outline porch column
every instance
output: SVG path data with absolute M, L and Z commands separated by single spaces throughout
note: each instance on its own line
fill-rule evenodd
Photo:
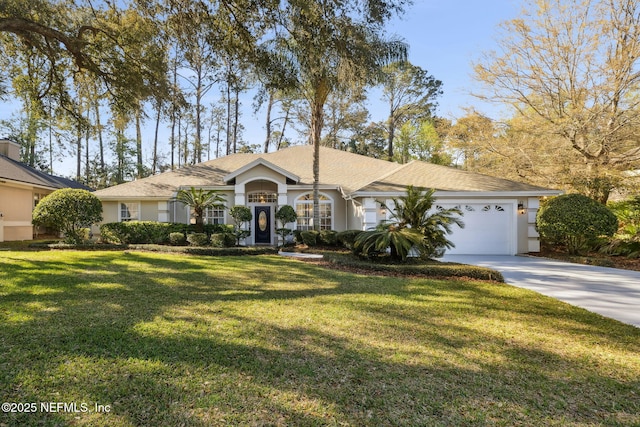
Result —
M 376 200 L 373 198 L 365 198 L 362 205 L 363 213 L 363 229 L 364 231 L 375 228 L 378 224 L 378 206 Z
M 278 183 L 277 196 L 277 202 L 278 208 L 279 208 L 285 205 L 289 204 L 287 195 L 288 189 L 288 185 L 285 183 Z
M 540 199 L 536 197 L 528 198 L 526 207 L 527 219 L 527 236 L 528 252 L 540 252 L 540 243 L 539 234 L 536 229 L 535 225 L 536 221 L 537 212 L 540 206 Z
M 245 183 L 240 183 L 242 184 L 236 184 L 235 187 L 235 191 L 234 206 L 244 206 L 246 205 L 245 190 Z

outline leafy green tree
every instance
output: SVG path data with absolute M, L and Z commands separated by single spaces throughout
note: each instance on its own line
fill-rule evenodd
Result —
M 387 132 L 387 156 L 388 160 L 394 159 L 394 144 L 396 136 L 396 130 L 409 121 L 419 121 L 434 117 L 436 105 L 436 98 L 442 94 L 442 82 L 436 79 L 425 70 L 406 61 L 399 61 L 383 67 L 382 82 L 383 93 L 382 98 L 388 104 L 389 114 L 385 127 Z
M 589 197 L 579 194 L 569 194 L 555 197 L 543 203 L 538 212 L 536 220 L 536 227 L 542 238 L 551 243 L 564 245 L 570 254 L 581 254 L 594 248 L 598 238 L 605 236 L 610 237 L 618 230 L 618 220 L 611 210 Z
M 401 127 L 396 139 L 396 151 L 394 159 L 403 164 L 415 159 L 428 162 L 447 166 L 451 164 L 452 160 L 451 156 L 446 151 L 443 143 L 432 121 L 430 120 L 423 120 L 414 125 L 414 123 L 410 121 L 405 122 Z
M 440 208 L 432 209 L 435 202 L 434 188 L 426 191 L 409 185 L 404 196 L 392 199 L 393 206 L 389 206 L 384 203 L 380 205 L 391 212 L 391 219 L 387 222 L 382 224 L 375 230 L 363 232 L 356 239 L 355 248 L 366 255 L 374 255 L 385 252 L 389 248 L 391 259 L 405 260 L 414 247 L 421 256 L 430 258 L 442 256 L 445 249 L 453 247 L 453 243 L 447 239 L 446 235 L 451 233 L 454 225 L 461 228 L 465 225 L 459 217 L 463 214 L 459 208 L 442 209 Z
M 37 226 L 44 226 L 62 232 L 66 242 L 76 244 L 82 243 L 84 235 L 83 229 L 89 228 L 92 225 L 102 221 L 102 203 L 96 196 L 86 190 L 68 188 L 57 190 L 43 198 L 34 209 L 32 223 Z
M 183 189 L 179 190 L 175 198 L 175 200 L 188 206 L 192 209 L 195 220 L 196 231 L 201 234 L 204 229 L 204 215 L 207 208 L 216 207 L 223 208 L 225 200 L 224 196 L 220 195 L 218 191 L 214 190 L 205 190 L 201 188 L 197 189 L 192 186 L 189 190 Z

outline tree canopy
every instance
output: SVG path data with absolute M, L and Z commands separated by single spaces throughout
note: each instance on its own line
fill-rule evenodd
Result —
M 498 43 L 501 50 L 487 53 L 475 66 L 476 79 L 486 84 L 485 91 L 480 94 L 481 98 L 511 106 L 519 119 L 511 124 L 535 136 L 538 144 L 559 140 L 577 154 L 573 163 L 568 165 L 574 186 L 601 202 L 607 201 L 611 191 L 618 186 L 622 171 L 640 167 L 640 142 L 637 135 L 640 122 L 640 98 L 637 91 L 640 80 L 640 3 L 633 0 L 583 0 L 572 2 L 557 0 L 527 0 L 522 16 L 502 24 L 503 33 Z

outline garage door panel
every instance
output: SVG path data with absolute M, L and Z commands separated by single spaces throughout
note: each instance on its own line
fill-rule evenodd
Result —
M 454 226 L 452 234 L 448 235 L 448 239 L 454 243 L 455 247 L 446 252 L 450 254 L 472 254 L 511 255 L 513 244 L 513 204 L 502 203 L 497 202 L 469 203 L 441 203 L 437 205 L 444 208 L 458 207 L 463 213 L 462 219 L 465 225 L 463 229 Z

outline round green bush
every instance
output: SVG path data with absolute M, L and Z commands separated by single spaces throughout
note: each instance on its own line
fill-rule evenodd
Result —
M 565 245 L 569 253 L 574 254 L 583 253 L 593 248 L 598 238 L 605 236 L 611 236 L 618 230 L 618 219 L 607 207 L 581 194 L 569 194 L 559 196 L 544 202 L 538 212 L 536 220 L 536 227 L 542 238 L 551 243 Z
M 300 232 L 303 243 L 309 247 L 316 246 L 319 234 L 319 232 L 314 230 L 306 230 L 308 231 L 304 231 Z
M 205 233 L 192 233 L 187 236 L 187 240 L 190 244 L 192 246 L 204 246 L 208 245 L 209 241 L 209 236 Z
M 224 233 L 216 233 L 212 234 L 210 240 L 212 246 L 220 248 L 225 247 L 231 247 L 235 245 L 236 240 L 233 234 L 226 232 Z
M 338 243 L 342 245 L 348 249 L 353 249 L 357 236 L 363 232 L 362 230 L 345 230 L 347 231 L 338 232 L 336 236 Z
M 330 246 L 334 246 L 338 245 L 337 232 L 333 230 L 321 230 L 319 235 L 318 238 L 320 244 Z
M 186 244 L 186 238 L 184 233 L 180 232 L 173 232 L 169 234 L 169 243 L 174 246 L 182 246 Z
M 75 244 L 82 243 L 85 233 L 84 229 L 88 228 L 92 225 L 102 221 L 102 203 L 96 196 L 87 190 L 66 188 L 57 190 L 43 198 L 32 213 L 32 221 L 34 225 L 47 227 L 62 232 L 66 242 Z

